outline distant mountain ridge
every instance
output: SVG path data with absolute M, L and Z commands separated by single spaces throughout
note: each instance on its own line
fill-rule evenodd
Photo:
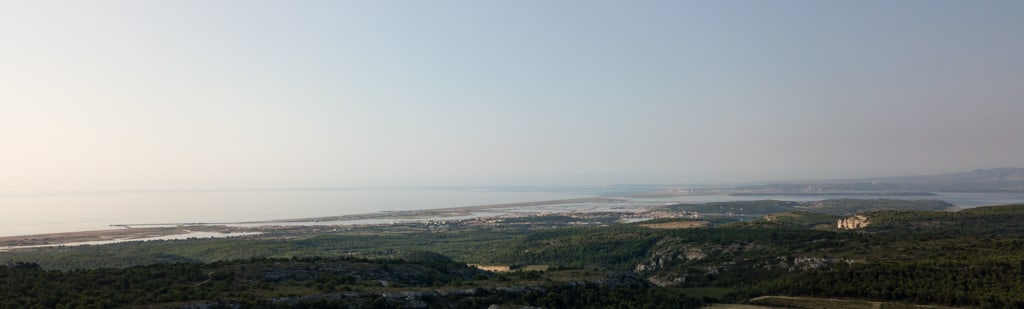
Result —
M 890 193 L 917 192 L 1024 192 L 1024 168 L 993 168 L 991 169 L 978 169 L 966 172 L 919 176 L 886 177 L 844 180 L 832 180 L 797 182 L 781 182 L 759 185 L 740 186 L 731 188 L 739 193 L 766 194 L 811 194 L 845 192 L 886 192 Z
M 1011 182 L 1019 184 L 1024 183 L 1024 168 L 1017 168 L 1005 167 L 1003 168 L 981 169 L 976 169 L 972 171 L 955 173 L 951 173 L 934 175 L 873 178 L 873 180 L 903 183 L 926 183 L 947 182 L 952 181 L 974 183 L 994 182 L 998 181 Z

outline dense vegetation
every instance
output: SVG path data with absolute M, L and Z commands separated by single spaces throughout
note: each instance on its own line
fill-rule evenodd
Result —
M 524 272 L 499 276 L 457 263 L 437 254 L 418 252 L 404 255 L 410 259 L 323 258 L 261 259 L 201 264 L 191 263 L 159 264 L 126 268 L 107 268 L 67 271 L 45 270 L 35 264 L 17 263 L 0 267 L 0 308 L 102 308 L 156 304 L 175 306 L 204 304 L 215 307 L 292 307 L 296 308 L 349 306 L 367 308 L 434 307 L 475 308 L 498 304 L 542 306 L 556 308 L 601 307 L 632 308 L 694 308 L 704 305 L 703 300 L 686 296 L 680 290 L 653 287 L 634 275 L 603 276 L 599 284 L 594 281 L 555 282 L 552 275 L 574 271 Z M 586 278 L 579 273 L 570 273 L 571 278 Z
M 460 261 L 479 262 L 475 258 L 501 249 L 504 243 L 530 232 L 526 229 L 513 229 L 493 230 L 482 229 L 469 232 L 449 232 L 445 233 L 423 232 L 384 234 L 324 234 L 306 238 L 264 239 L 198 239 L 167 241 L 163 240 L 95 246 L 44 248 L 5 253 L 0 252 L 0 261 L 27 261 L 36 263 L 48 269 L 72 269 L 114 267 L 127 267 L 160 263 L 208 263 L 227 260 L 259 258 L 324 257 L 352 256 L 375 257 L 391 257 L 398 251 L 421 250 L 439 252 Z
M 707 301 L 742 302 L 761 295 L 777 295 L 863 299 L 916 304 L 1002 308 L 1024 307 L 1024 224 L 1024 205 L 982 207 L 954 212 L 898 209 L 910 204 L 879 201 L 877 205 L 841 200 L 817 205 L 752 202 L 702 205 L 709 209 L 784 209 L 757 220 L 686 229 L 654 229 L 635 224 L 563 228 L 498 228 L 469 231 L 414 232 L 387 234 L 330 234 L 294 239 L 237 239 L 166 241 L 114 245 L 40 249 L 0 254 L 8 265 L 0 267 L 3 307 L 109 306 L 147 304 L 231 304 L 248 306 L 297 307 L 322 306 L 392 307 L 418 304 L 430 306 L 475 308 L 498 304 L 556 307 L 641 307 L 669 303 L 695 307 Z M 793 205 L 831 209 L 882 209 L 862 213 L 870 225 L 860 230 L 837 230 L 834 222 L 843 216 L 795 209 Z M 464 263 L 513 266 L 536 270 L 497 274 L 465 267 Z M 943 205 L 929 202 L 908 202 L 930 210 Z
M 764 282 L 758 286 L 758 290 L 765 293 L 833 297 L 845 297 L 905 301 L 913 303 L 1010 308 L 1024 308 L 1024 256 L 991 258 L 984 257 L 962 260 L 943 260 L 893 261 L 847 264 L 838 264 L 831 268 L 811 270 L 794 275 L 788 275 Z

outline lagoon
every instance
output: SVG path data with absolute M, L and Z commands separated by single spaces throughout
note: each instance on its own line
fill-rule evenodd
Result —
M 521 212 L 628 211 L 667 204 L 762 200 L 767 199 L 799 202 L 841 198 L 868 199 L 938 199 L 966 208 L 988 205 L 1024 203 L 1024 193 L 956 193 L 940 192 L 935 195 L 909 196 L 875 196 L 867 195 L 833 196 L 783 195 L 759 196 L 699 195 L 655 198 L 615 197 L 624 193 L 620 187 L 475 187 L 471 188 L 383 189 L 321 189 L 186 191 L 89 192 L 36 194 L 0 194 L 0 236 L 8 236 L 110 229 L 118 225 L 230 224 L 236 226 L 261 225 L 265 223 L 243 224 L 237 223 L 375 213 L 386 211 L 403 211 L 582 198 L 598 196 L 617 198 L 620 202 L 572 203 L 509 207 L 500 209 L 479 210 L 457 216 L 396 219 L 392 218 L 359 220 L 344 222 L 279 222 L 274 225 L 367 224 L 436 219 L 461 219 Z
M 388 211 L 414 210 L 563 199 L 586 197 L 593 194 L 568 190 L 479 188 L 462 189 L 341 189 L 273 190 L 192 191 L 89 192 L 33 194 L 0 194 L 0 236 L 6 236 L 111 229 L 113 225 L 136 224 L 222 223 L 333 216 Z

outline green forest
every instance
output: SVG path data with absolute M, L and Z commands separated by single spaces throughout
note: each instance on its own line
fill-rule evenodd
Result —
M 876 301 L 904 305 L 998 308 L 1024 308 L 1024 224 L 1024 205 L 991 206 L 955 211 L 883 209 L 860 212 L 870 222 L 865 228 L 850 230 L 836 229 L 835 221 L 847 215 L 838 212 L 788 208 L 773 203 L 764 207 L 785 212 L 770 213 L 755 220 L 719 222 L 706 227 L 679 229 L 651 228 L 640 223 L 577 227 L 533 228 L 528 226 L 483 228 L 463 231 L 429 231 L 363 234 L 355 233 L 328 233 L 295 238 L 198 239 L 23 250 L 0 253 L 0 308 L 106 308 L 128 306 L 180 307 L 198 304 L 231 307 L 412 307 L 485 308 L 493 304 L 555 308 L 598 307 L 618 308 L 703 307 L 711 303 L 745 303 L 762 296 L 792 296 Z M 468 265 L 504 265 L 512 272 L 485 271 Z M 750 209 L 753 204 L 733 205 L 713 204 L 700 207 Z M 669 222 L 695 219 L 661 219 L 652 222 Z

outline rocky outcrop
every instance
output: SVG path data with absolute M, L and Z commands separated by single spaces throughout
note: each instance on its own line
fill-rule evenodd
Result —
M 837 223 L 837 228 L 842 229 L 859 229 L 867 227 L 870 223 L 868 217 L 861 215 L 855 215 L 855 216 L 839 219 Z
M 852 264 L 856 261 L 852 259 L 828 258 L 823 257 L 819 258 L 815 257 L 794 257 L 788 271 L 801 270 L 807 270 L 831 267 L 838 264 Z
M 679 247 L 668 247 L 657 251 L 652 254 L 648 262 L 636 265 L 634 271 L 640 273 L 657 270 L 663 268 L 668 264 L 689 261 L 701 260 L 706 258 L 708 254 L 699 248 L 689 247 L 677 248 Z

